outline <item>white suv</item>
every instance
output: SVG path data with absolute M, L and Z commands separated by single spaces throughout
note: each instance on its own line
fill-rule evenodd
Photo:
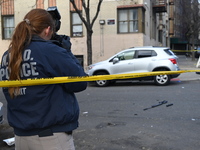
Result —
M 88 66 L 87 73 L 89 76 L 96 75 L 104 75 L 115 74 L 136 73 L 144 72 L 163 71 L 178 71 L 179 69 L 177 62 L 178 57 L 168 48 L 166 47 L 155 47 L 149 46 L 151 47 L 140 47 L 130 48 L 122 51 L 113 56 L 107 60 Z M 168 85 L 170 82 L 170 78 L 174 78 L 179 76 L 179 74 L 174 74 L 176 75 L 159 75 L 155 76 L 138 78 L 134 78 L 134 79 L 141 80 L 154 80 L 155 84 L 158 85 Z M 95 81 L 96 85 L 101 87 L 106 86 L 110 83 L 115 81 L 103 80 L 97 80 L 99 81 Z

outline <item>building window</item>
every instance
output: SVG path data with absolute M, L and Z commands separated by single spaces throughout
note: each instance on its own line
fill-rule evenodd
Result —
M 3 39 L 11 39 L 12 34 L 14 29 L 14 16 L 2 16 L 3 24 L 2 28 L 3 30 L 2 29 L 3 33 Z
M 118 26 L 119 24 L 118 31 L 120 33 L 127 33 L 138 32 L 138 13 L 137 9 L 133 8 L 135 9 L 122 9 L 118 10 Z
M 142 7 L 130 7 L 126 8 L 120 7 L 118 9 L 118 33 L 144 33 L 145 23 L 144 25 L 145 20 L 144 13 L 144 8 Z
M 83 30 L 82 21 L 79 16 L 78 13 L 74 12 L 71 12 L 71 36 L 74 37 L 78 37 L 83 36 Z
M 14 26 L 14 0 L 5 0 L 7 1 L 2 1 L 0 6 L 1 8 L 2 29 L 2 38 L 5 39 L 11 39 L 11 38 L 14 28 L 15 24 Z

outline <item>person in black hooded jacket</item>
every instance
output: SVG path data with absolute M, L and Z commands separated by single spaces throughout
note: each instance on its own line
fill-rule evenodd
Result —
M 8 123 L 14 128 L 15 138 L 15 144 L 16 150 L 25 150 L 29 149 L 34 150 L 75 150 L 74 146 L 72 132 L 74 130 L 78 127 L 79 108 L 75 93 L 85 90 L 87 86 L 87 82 L 75 82 L 73 83 L 54 84 L 20 87 L 15 87 L 3 88 L 3 92 L 7 101 Z M 52 35 L 54 34 L 54 23 L 51 16 L 46 10 L 40 9 L 33 9 L 25 15 L 24 20 L 16 26 L 8 51 L 6 51 L 2 57 L 0 79 L 3 80 L 16 80 L 38 78 L 49 78 L 67 76 L 86 76 L 85 72 L 70 50 L 67 50 L 57 45 L 50 40 Z

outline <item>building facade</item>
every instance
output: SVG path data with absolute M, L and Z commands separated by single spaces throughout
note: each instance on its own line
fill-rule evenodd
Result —
M 184 15 L 183 8 L 182 6 L 184 2 L 183 1 L 183 0 L 176 1 L 174 0 L 169 0 L 169 9 L 170 15 L 169 13 L 170 29 L 169 35 L 170 37 L 170 47 L 175 50 L 188 50 L 188 42 L 185 37 L 184 26 L 183 20 L 185 16 Z M 190 3 L 192 2 L 186 1 L 189 4 L 184 4 L 190 6 Z
M 92 47 L 93 52 L 92 59 L 94 63 L 104 60 L 124 49 L 141 46 L 163 46 L 170 47 L 169 36 L 170 31 L 169 8 L 169 0 L 103 0 L 99 14 L 93 26 Z M 61 27 L 58 33 L 70 36 L 72 44 L 72 51 L 81 62 L 85 68 L 87 65 L 87 46 L 86 41 L 87 35 L 86 28 L 72 6 L 69 1 L 57 0 L 5 0 L 1 2 L 0 35 L 0 57 L 3 53 L 7 49 L 12 35 L 12 32 L 17 24 L 22 21 L 25 14 L 32 9 L 37 8 L 41 8 L 46 9 L 52 6 L 57 6 L 58 9 L 61 15 Z M 98 0 L 90 0 L 90 15 L 92 21 L 97 9 Z M 80 0 L 75 0 L 79 10 L 81 10 L 84 17 L 86 16 Z

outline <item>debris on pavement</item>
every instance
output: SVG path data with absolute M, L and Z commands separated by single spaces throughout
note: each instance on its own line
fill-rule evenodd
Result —
M 11 138 L 3 140 L 3 141 L 7 143 L 8 146 L 11 146 L 15 144 L 15 138 L 13 138 L 15 137 Z
M 164 104 L 167 104 L 169 102 L 165 100 L 163 101 L 162 101 L 155 105 L 153 105 L 150 107 L 143 109 L 145 111 L 149 109 L 150 109 L 160 106 Z M 165 106 L 167 107 L 174 105 L 172 103 L 167 105 Z

